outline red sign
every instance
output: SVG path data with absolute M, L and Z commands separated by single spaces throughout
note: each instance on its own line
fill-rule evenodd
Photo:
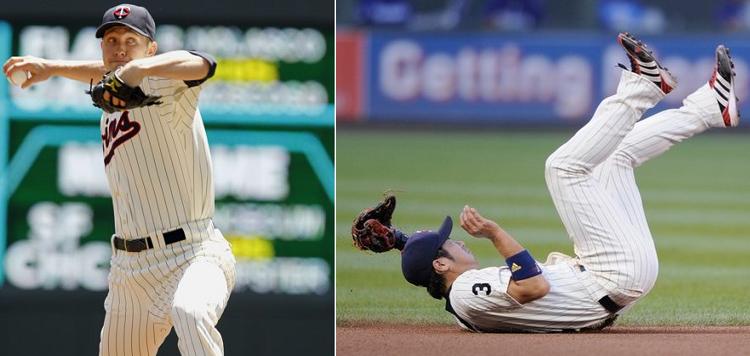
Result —
M 352 31 L 337 31 L 336 38 L 336 94 L 335 101 L 337 122 L 351 121 L 355 121 L 363 116 L 363 90 L 364 84 L 362 79 L 364 75 L 363 60 L 364 55 L 363 50 L 365 38 L 360 32 Z

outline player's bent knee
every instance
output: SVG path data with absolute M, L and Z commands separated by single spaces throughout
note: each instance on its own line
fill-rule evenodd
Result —
M 208 324 L 215 325 L 218 321 L 219 316 L 216 310 L 218 308 L 209 304 L 201 303 L 177 303 L 171 307 L 171 316 L 174 322 L 181 322 L 192 325 Z
M 623 167 L 636 168 L 641 164 L 637 159 L 627 152 L 623 150 L 618 150 L 612 154 L 611 159 L 615 161 L 619 165 Z
M 558 156 L 556 153 L 551 154 L 545 162 L 545 176 L 547 180 L 553 179 L 565 177 L 585 175 L 590 173 L 590 170 L 583 164 L 567 158 Z
M 553 177 L 557 176 L 556 171 L 560 168 L 559 166 L 560 162 L 558 161 L 554 154 L 549 156 L 545 162 L 545 176 L 548 180 L 552 177 Z

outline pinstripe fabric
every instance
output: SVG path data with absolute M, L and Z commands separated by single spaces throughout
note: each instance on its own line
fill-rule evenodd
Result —
M 179 338 L 178 344 L 182 355 L 223 355 L 223 341 L 215 326 L 225 307 L 235 280 L 234 261 L 229 244 L 211 222 L 214 212 L 214 195 L 211 161 L 205 130 L 197 105 L 200 86 L 189 87 L 182 81 L 145 77 L 140 86 L 148 94 L 161 96 L 162 104 L 128 111 L 102 115 L 101 126 L 106 173 L 112 194 L 116 235 L 126 239 L 150 236 L 155 248 L 135 253 L 113 250 L 109 280 L 109 293 L 105 302 L 106 317 L 101 334 L 100 355 L 154 355 L 173 325 Z M 186 240 L 166 245 L 162 233 L 179 228 L 184 229 Z
M 170 314 L 172 319 L 181 321 L 174 323 L 176 332 L 179 337 L 178 346 L 182 355 L 223 355 L 223 347 L 221 335 L 215 327 L 225 307 L 229 291 L 227 282 L 223 277 L 223 271 L 215 264 L 207 262 L 192 263 L 185 271 L 184 275 L 178 284 L 173 300 Z M 224 294 L 216 293 L 222 290 Z M 207 290 L 212 292 L 206 294 Z
M 649 160 L 665 152 L 675 144 L 683 141 L 712 127 L 725 127 L 715 97 L 707 83 L 685 99 L 681 108 L 662 111 L 638 122 L 612 155 L 603 163 L 595 168 L 593 175 L 604 188 L 615 203 L 620 205 L 628 222 L 638 230 L 638 234 L 632 239 L 638 243 L 634 246 L 642 250 L 636 254 L 642 256 L 649 254 L 650 249 L 655 251 L 652 237 L 643 208 L 641 197 L 634 176 L 634 169 Z M 652 263 L 642 263 L 649 261 L 638 260 L 634 262 L 646 270 L 643 276 L 654 276 L 648 280 L 637 282 L 643 285 L 646 292 L 651 289 L 658 273 L 658 262 L 654 259 Z
M 567 260 L 540 266 L 545 277 L 550 283 L 550 292 L 543 298 L 521 305 L 506 293 L 511 274 L 508 267 L 492 267 L 464 272 L 453 282 L 449 296 L 451 304 L 458 315 L 482 332 L 520 331 L 529 332 L 550 332 L 590 327 L 603 323 L 610 315 L 588 291 L 587 285 L 595 283 L 590 275 L 577 269 L 569 257 Z M 491 285 L 489 295 L 486 287 L 476 288 L 483 283 Z
M 633 302 L 650 290 L 658 274 L 658 260 L 650 234 L 646 235 L 628 220 L 628 211 L 606 191 L 602 184 L 593 177 L 592 170 L 611 156 L 645 111 L 657 103 L 664 95 L 659 88 L 645 78 L 624 70 L 616 94 L 602 101 L 591 120 L 570 139 L 549 157 L 546 163 L 545 177 L 553 201 L 570 238 L 573 242 L 575 254 L 583 265 L 593 274 L 600 287 L 595 293 L 595 299 L 608 295 L 617 303 L 624 306 Z
M 197 106 L 200 87 L 189 88 L 181 81 L 158 78 L 145 78 L 140 87 L 148 94 L 161 96 L 163 104 L 109 114 L 104 112 L 100 124 L 103 137 L 108 136 L 103 143 L 105 157 L 111 154 L 111 160 L 104 163 L 109 185 L 112 192 L 113 206 L 115 213 L 115 234 L 127 239 L 146 236 L 154 232 L 165 231 L 190 221 L 196 221 L 212 217 L 214 210 L 214 194 L 210 153 L 200 111 Z M 112 130 L 112 124 L 123 129 L 126 122 L 139 127 L 129 139 L 122 138 L 131 130 Z
M 212 223 L 208 221 L 187 224 L 184 228 L 188 239 L 183 241 L 160 247 L 139 252 L 115 251 L 112 258 L 109 285 L 110 290 L 105 302 L 106 318 L 101 334 L 100 355 L 154 355 L 173 325 L 179 338 L 178 345 L 182 355 L 223 355 L 223 342 L 215 326 L 226 305 L 235 281 L 234 259 L 228 243 Z M 158 234 L 151 238 L 164 239 Z
M 655 104 L 663 95 L 658 88 L 644 79 L 629 72 L 624 72 L 617 94 L 602 102 L 592 120 L 547 160 L 546 178 L 551 195 L 574 246 L 577 259 L 553 251 L 541 268 L 550 285 L 550 292 L 540 299 L 521 305 L 506 293 L 511 274 L 507 267 L 494 267 L 464 272 L 453 282 L 449 296 L 452 308 L 459 317 L 481 331 L 509 331 L 550 332 L 594 327 L 602 324 L 610 315 L 597 301 L 606 294 L 625 308 L 620 313 L 630 308 L 635 300 L 644 295 L 653 287 L 658 271 L 658 260 L 634 175 L 634 168 L 663 153 L 675 144 L 713 127 L 725 127 L 711 87 L 704 85 L 686 98 L 681 108 L 663 111 L 636 123 L 644 111 Z M 586 271 L 580 270 L 579 265 L 586 266 Z
M 642 236 L 651 236 L 643 209 L 639 191 L 635 183 L 634 174 L 634 169 L 652 158 L 659 156 L 675 144 L 683 141 L 712 127 L 725 127 L 716 101 L 707 83 L 683 100 L 683 106 L 677 109 L 665 110 L 638 122 L 612 155 L 603 163 L 594 169 L 594 176 L 616 202 L 621 204 L 627 213 L 628 221 L 638 228 Z
M 722 127 L 723 122 L 711 89 L 705 85 L 686 98 L 681 108 L 664 111 L 635 124 L 644 111 L 655 104 L 663 95 L 656 87 L 630 72 L 624 72 L 616 94 L 602 102 L 592 120 L 567 143 L 550 156 L 547 162 L 546 177 L 549 189 L 562 220 L 574 245 L 575 252 L 581 262 L 594 274 L 600 288 L 594 293 L 597 297 L 607 295 L 620 305 L 628 305 L 650 291 L 658 274 L 658 259 L 634 176 L 634 168 L 666 151 L 673 145 L 711 127 Z

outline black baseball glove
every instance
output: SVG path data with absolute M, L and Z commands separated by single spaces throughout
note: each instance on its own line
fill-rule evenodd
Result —
M 113 71 L 105 75 L 101 81 L 92 87 L 86 93 L 90 95 L 94 105 L 109 113 L 137 108 L 145 106 L 156 105 L 161 104 L 160 97 L 147 95 L 143 91 L 140 87 L 131 87 L 124 83 Z M 115 104 L 114 98 L 119 99 L 119 103 Z
M 397 229 L 392 226 L 391 221 L 396 205 L 396 198 L 392 195 L 387 195 L 385 199 L 372 208 L 364 209 L 354 220 L 352 226 L 352 236 L 354 246 L 361 250 L 369 250 L 378 253 L 388 251 L 395 248 L 401 250 L 405 244 L 407 236 Z

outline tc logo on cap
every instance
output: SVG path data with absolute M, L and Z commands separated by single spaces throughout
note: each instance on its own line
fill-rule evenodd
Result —
M 130 7 L 128 6 L 120 6 L 116 7 L 113 13 L 116 18 L 118 19 L 122 19 L 126 17 L 130 14 Z

